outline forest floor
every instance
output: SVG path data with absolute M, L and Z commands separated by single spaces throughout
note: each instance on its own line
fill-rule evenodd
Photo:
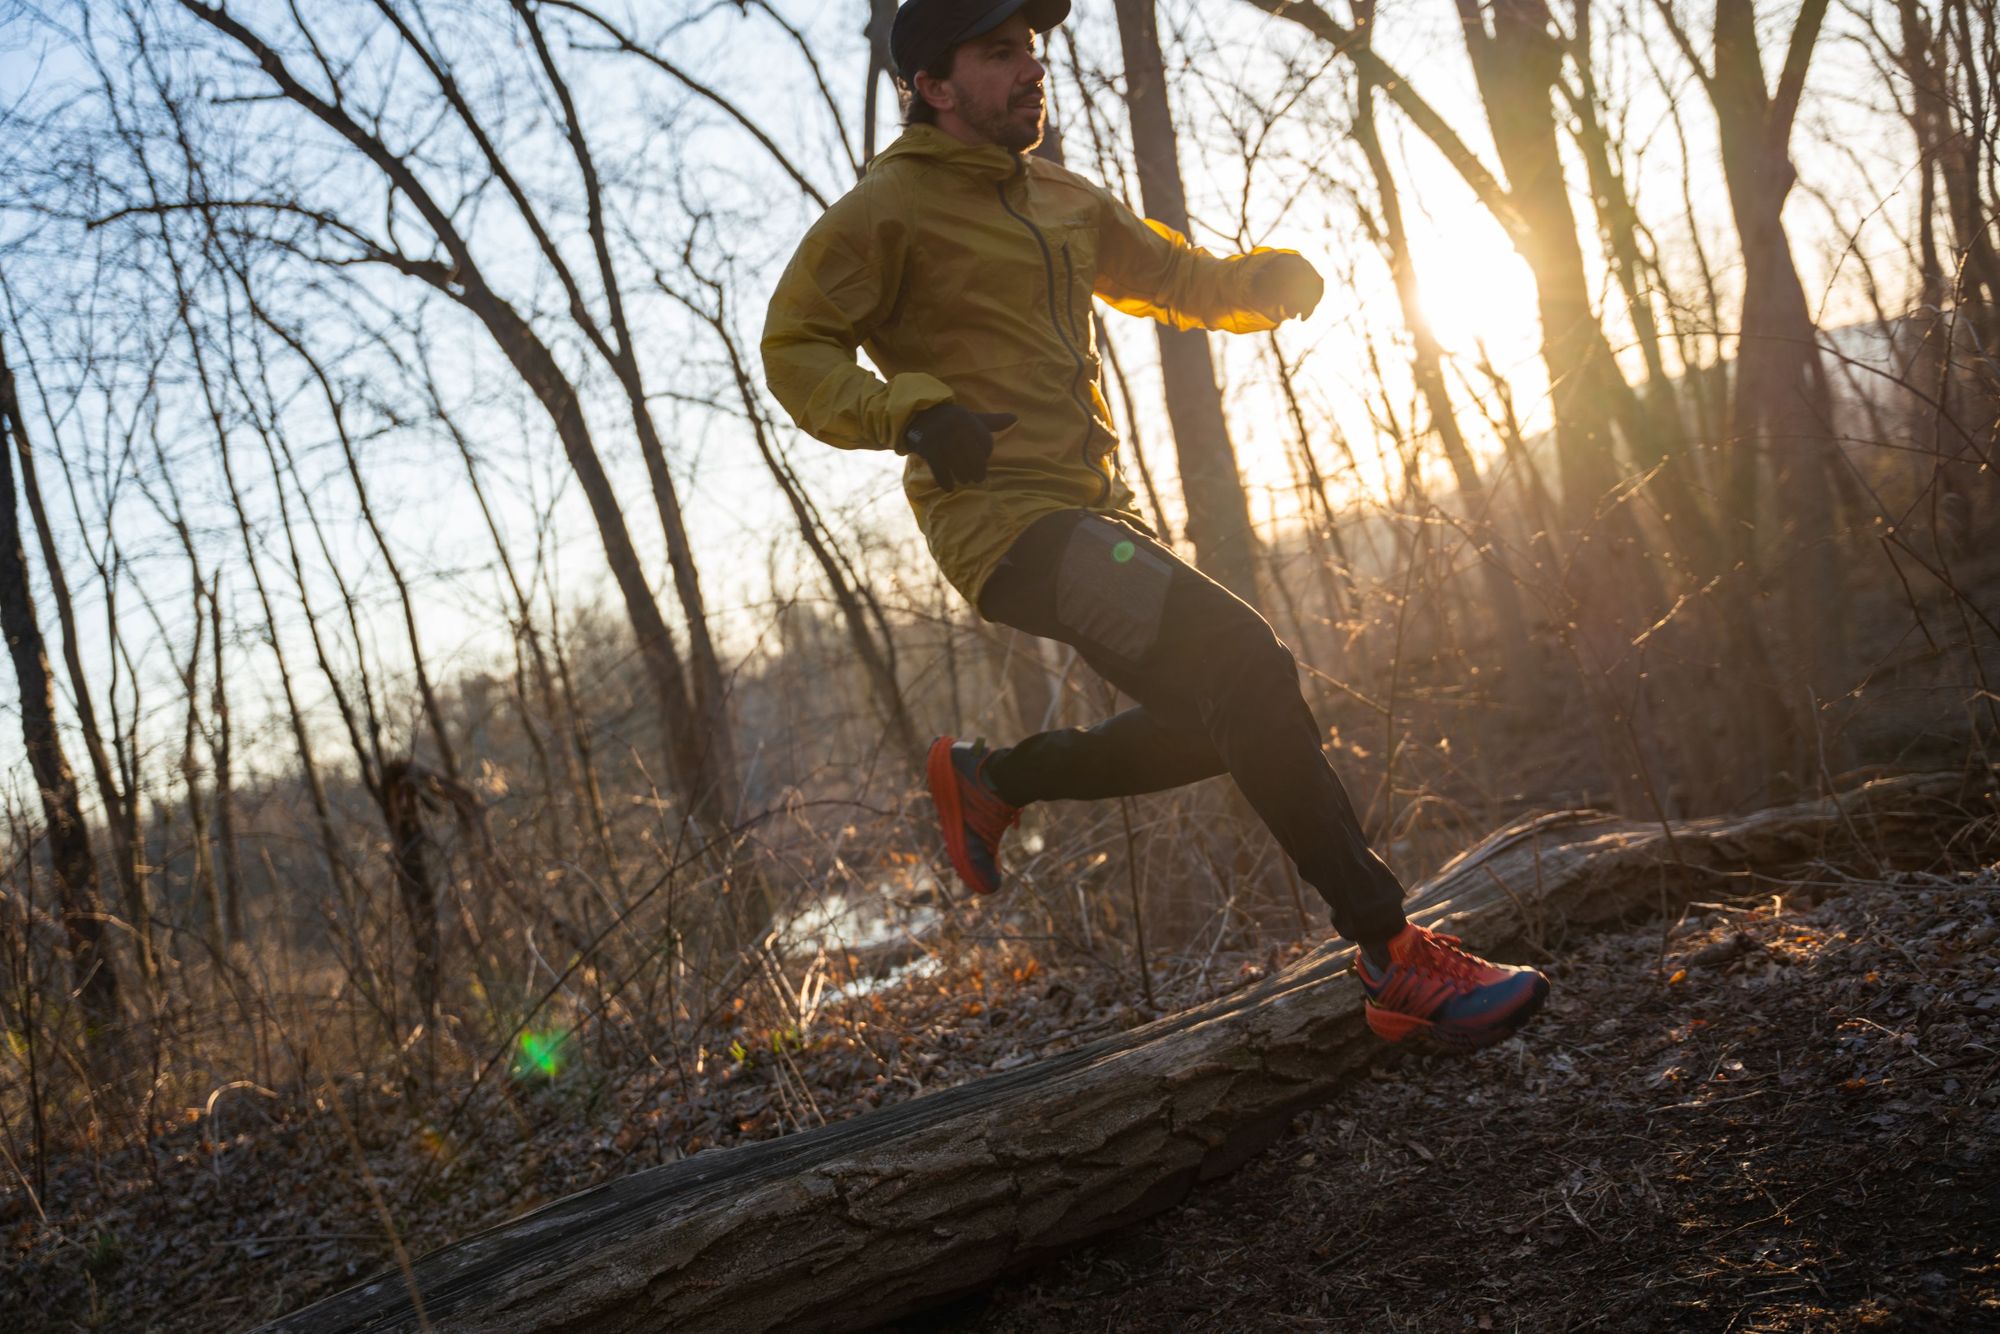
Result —
M 1471 1060 L 1428 1055 L 1386 1062 L 1233 1176 L 1199 1189 L 1179 1208 L 1047 1268 L 1007 1281 L 923 1328 L 982 1334 L 1124 1329 L 1657 1330 L 2000 1329 L 2000 874 L 1772 886 L 1779 898 L 1694 911 L 1665 945 L 1658 926 L 1581 942 L 1550 967 L 1556 985 L 1546 1015 L 1524 1036 Z
M 1129 1329 L 2000 1329 L 2000 867 L 1974 873 L 1769 883 L 1770 898 L 1695 908 L 1683 919 L 1570 942 L 1548 966 L 1556 985 L 1549 1011 L 1522 1037 L 1470 1060 L 1397 1053 L 1233 1176 L 1198 1189 L 1182 1207 L 908 1326 L 980 1334 Z M 279 1117 L 248 1089 L 212 1100 L 146 1146 L 53 1159 L 38 1199 L 16 1188 L 0 1195 L 0 1329 L 243 1329 L 394 1263 L 392 1237 L 413 1255 L 567 1192 L 687 1153 L 851 1115 L 1144 1022 L 1131 979 L 1111 969 L 1043 965 L 1015 945 L 961 950 L 901 987 L 824 1005 L 802 1043 L 745 1027 L 741 1048 L 683 1085 L 655 1071 L 591 1074 L 587 1051 L 553 1081 L 520 1070 L 425 1101 L 381 1079 L 329 1083 L 317 1116 Z M 1255 980 L 1297 953 L 1219 957 L 1161 970 L 1160 1006 L 1172 1009 Z

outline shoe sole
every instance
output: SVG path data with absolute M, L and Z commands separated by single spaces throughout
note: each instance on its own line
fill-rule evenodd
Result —
M 1446 1051 L 1464 1053 L 1499 1044 L 1516 1035 L 1544 1004 L 1550 990 L 1544 978 L 1541 984 L 1511 1010 L 1490 1017 L 1478 1025 L 1441 1023 L 1377 1006 L 1373 1001 L 1364 1001 L 1364 1016 L 1371 1030 L 1386 1042 L 1400 1043 L 1417 1034 Z
M 940 737 L 932 743 L 927 756 L 927 781 L 935 805 L 949 860 L 962 883 L 978 895 L 994 893 L 998 885 L 985 884 L 971 868 L 966 839 L 963 807 L 959 795 L 957 770 L 951 759 L 951 750 L 956 738 Z

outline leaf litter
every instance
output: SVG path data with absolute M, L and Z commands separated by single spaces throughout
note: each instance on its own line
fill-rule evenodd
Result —
M 1973 873 L 1852 880 L 1829 871 L 1756 904 L 1709 904 L 1681 920 L 1662 959 L 1658 926 L 1579 941 L 1549 966 L 1555 986 L 1548 1011 L 1521 1037 L 1469 1061 L 1433 1055 L 1390 1057 L 1336 1101 L 1296 1119 L 1286 1136 L 1234 1176 L 1196 1190 L 1181 1208 L 986 1292 L 921 1327 L 975 1334 L 1076 1330 L 1953 1330 L 2000 1327 L 2000 1023 L 2000 867 Z
M 1925 1329 L 2000 1326 L 2000 978 L 2000 867 L 1974 873 L 1853 879 L 1828 870 L 1757 902 L 1699 905 L 1672 930 L 1663 959 L 1659 923 L 1583 939 L 1557 953 L 1551 1008 L 1524 1036 L 1470 1061 L 1396 1051 L 1232 1177 L 1197 1190 L 1182 1207 L 910 1325 L 984 1334 L 1110 1329 Z M 1087 960 L 1051 964 L 1018 942 L 978 943 L 946 933 L 929 963 L 897 987 L 837 989 L 803 1027 L 749 1005 L 725 1049 L 686 1054 L 682 1066 L 593 1073 L 582 1055 L 559 1074 L 488 1080 L 453 1119 L 459 1089 L 427 1100 L 386 1083 L 336 1078 L 314 1099 L 241 1090 L 192 1110 L 146 1146 L 52 1163 L 47 1219 L 19 1188 L 0 1195 L 0 1328 L 236 1329 L 273 1318 L 395 1263 L 371 1183 L 412 1256 L 595 1183 L 678 1158 L 839 1119 L 1030 1061 L 1151 1019 L 1129 970 Z M 1160 1008 L 1179 1008 L 1256 981 L 1303 952 L 1292 947 L 1154 960 Z M 326 1100 L 337 1095 L 355 1133 L 350 1142 Z

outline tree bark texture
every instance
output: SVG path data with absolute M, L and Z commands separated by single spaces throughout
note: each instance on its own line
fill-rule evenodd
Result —
M 1198 567 L 1252 606 L 1258 606 L 1255 538 L 1204 330 L 1176 330 L 1162 323 L 1157 329 L 1167 409 L 1175 439 L 1188 515 L 1187 532 L 1196 549 Z M 1143 206 L 1147 215 L 1186 235 L 1190 226 L 1157 29 L 1154 0 L 1117 0 L 1116 7 L 1126 76 L 1126 97 Z
M 1279 1134 L 1299 1110 L 1336 1098 L 1350 1077 L 1387 1050 L 1366 1029 L 1347 947 L 1334 940 L 1269 980 L 1112 1038 L 823 1128 L 687 1159 L 582 1192 L 418 1260 L 413 1269 L 430 1327 L 440 1331 L 844 1330 L 897 1318 L 984 1285 L 1001 1274 L 1172 1206 L 1197 1182 L 1229 1172 Z M 1560 943 L 1566 933 L 1659 912 L 1720 892 L 1747 869 L 1775 876 L 1812 863 L 1931 866 L 1955 843 L 1962 856 L 1992 856 L 2000 812 L 1995 770 L 1879 780 L 1836 797 L 1742 816 L 1648 826 L 1593 812 L 1562 812 L 1517 822 L 1464 853 L 1416 893 L 1411 916 L 1450 929 L 1484 952 Z M 278 1321 L 273 1330 L 312 1334 L 416 1328 L 418 1319 L 398 1270 Z

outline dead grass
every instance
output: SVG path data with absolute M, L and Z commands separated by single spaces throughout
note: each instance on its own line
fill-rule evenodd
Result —
M 0 1329 L 231 1329 L 269 1320 L 392 1264 L 397 1243 L 414 1256 L 571 1192 L 665 1161 L 848 1117 L 1000 1070 L 1154 1018 L 1114 940 L 1099 957 L 1066 954 L 983 906 L 962 906 L 899 986 L 845 996 L 826 988 L 809 1011 L 797 1004 L 812 989 L 794 972 L 790 1002 L 775 985 L 746 988 L 746 1002 L 712 1026 L 704 1044 L 649 1064 L 598 1062 L 599 1040 L 558 1043 L 546 1068 L 519 1055 L 469 1093 L 454 1079 L 429 1099 L 394 1078 L 339 1075 L 309 1087 L 235 1088 L 175 1116 L 148 1145 L 70 1146 L 50 1168 L 49 1213 L 19 1185 L 0 1194 Z M 1202 950 L 1153 960 L 1160 1007 L 1178 1008 L 1260 977 L 1304 948 L 1254 954 L 1204 943 Z M 837 961 L 819 960 L 829 985 L 845 979 Z

